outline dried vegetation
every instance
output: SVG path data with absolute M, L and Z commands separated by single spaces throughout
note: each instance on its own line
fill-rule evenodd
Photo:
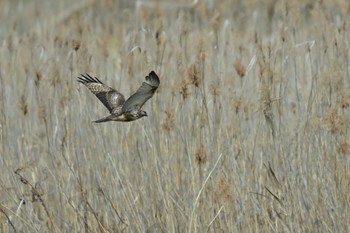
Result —
M 21 1 L 5 0 L 0 2 L 0 166 L 2 173 L 0 180 L 0 232 L 349 232 L 350 206 L 350 128 L 350 99 L 349 14 L 350 4 L 347 0 L 327 1 L 254 1 L 188 1 L 184 0 L 138 1 Z M 127 95 L 136 90 L 146 74 L 153 69 L 157 70 L 162 83 L 156 94 L 144 107 L 150 117 L 129 123 L 94 124 L 90 122 L 107 112 L 94 96 L 75 81 L 79 73 L 88 73 L 99 78 Z

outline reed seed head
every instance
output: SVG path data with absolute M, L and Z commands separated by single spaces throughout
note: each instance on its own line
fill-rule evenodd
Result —
M 198 165 L 202 165 L 206 163 L 208 158 L 208 157 L 205 147 L 203 143 L 202 142 L 196 154 L 195 155 L 196 162 Z
M 165 111 L 166 116 L 165 120 L 162 125 L 161 125 L 164 130 L 169 132 L 173 129 L 175 124 L 174 123 L 174 110 L 170 107 L 168 107 Z

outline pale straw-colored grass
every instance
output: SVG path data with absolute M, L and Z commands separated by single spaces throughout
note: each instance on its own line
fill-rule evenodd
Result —
M 2 173 L 0 180 L 0 232 L 349 232 L 350 196 L 349 83 L 349 1 L 211 1 L 80 1 L 73 4 L 69 1 L 4 1 L 0 2 L 0 165 Z M 155 70 L 162 81 L 156 95 L 143 106 L 150 116 L 134 122 L 95 124 L 91 122 L 108 114 L 101 103 L 83 86 L 75 80 L 80 73 L 87 73 L 116 88 L 128 96 L 136 90 L 150 70 Z

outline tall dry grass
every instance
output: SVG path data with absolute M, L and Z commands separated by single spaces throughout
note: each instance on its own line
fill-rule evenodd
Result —
M 0 63 L 0 132 L 1 176 L 0 232 L 349 232 L 350 206 L 350 170 L 349 109 L 350 105 L 349 44 L 349 4 L 346 0 L 328 1 L 193 1 L 82 1 L 73 4 L 69 1 L 4 1 L 0 3 L 0 38 L 1 42 Z M 88 73 L 128 95 L 137 89 L 147 73 L 153 69 L 159 74 L 162 83 L 156 94 L 144 107 L 150 117 L 133 122 L 96 124 L 90 122 L 106 115 L 107 111 L 91 93 L 75 80 L 80 73 Z

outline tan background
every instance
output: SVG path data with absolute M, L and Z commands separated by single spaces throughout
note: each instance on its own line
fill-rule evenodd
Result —
M 350 206 L 350 172 L 349 109 L 350 105 L 349 78 L 349 2 L 345 0 L 331 1 L 230 1 L 210 0 L 194 2 L 184 1 L 21 1 L 0 1 L 0 169 L 0 232 L 258 232 L 349 232 Z M 150 117 L 133 122 L 94 124 L 90 122 L 109 114 L 102 104 L 83 86 L 75 80 L 82 73 L 89 73 L 124 93 L 127 97 L 136 90 L 150 70 L 156 70 L 162 83 L 156 94 L 144 107 Z

